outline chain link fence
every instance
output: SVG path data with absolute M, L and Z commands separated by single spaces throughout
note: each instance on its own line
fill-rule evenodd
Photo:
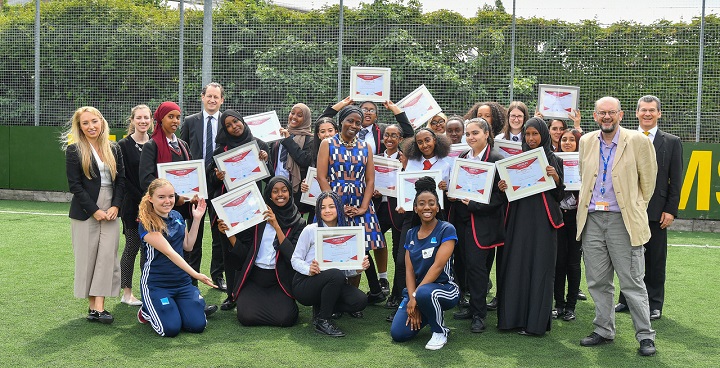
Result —
M 506 105 L 510 102 L 511 26 L 508 17 L 463 27 L 446 24 L 394 24 L 346 20 L 342 45 L 342 91 L 337 91 L 338 25 L 307 22 L 264 23 L 260 18 L 235 21 L 230 17 L 215 18 L 213 29 L 213 79 L 226 86 L 225 108 L 234 108 L 247 115 L 275 109 L 282 118 L 295 102 L 306 102 L 316 118 L 327 105 L 348 94 L 350 66 L 392 67 L 391 98 L 397 101 L 424 83 L 446 113 L 463 115 L 476 101 L 494 100 Z M 687 141 L 695 141 L 700 24 L 659 23 L 649 26 L 626 24 L 602 26 L 589 22 L 578 24 L 526 20 L 517 24 L 515 41 L 513 97 L 535 107 L 538 83 L 580 85 L 580 106 L 584 128 L 593 130 L 592 112 L 595 99 L 609 94 L 620 99 L 626 112 L 624 127 L 636 127 L 635 104 L 640 95 L 655 94 L 663 101 L 661 127 Z M 155 108 L 162 100 L 177 100 L 182 77 L 184 115 L 200 111 L 202 48 L 202 14 L 189 12 L 184 32 L 183 70 L 179 70 L 179 27 L 161 26 L 140 20 L 125 22 L 81 22 L 77 24 L 58 23 L 43 17 L 40 35 L 40 126 L 63 125 L 79 105 L 97 106 L 114 128 L 124 127 L 131 107 L 143 103 Z M 34 125 L 34 26 L 19 23 L 0 32 L 0 46 L 5 52 L 0 64 L 0 125 Z M 720 143 L 720 24 L 715 17 L 705 25 L 705 50 L 700 134 L 699 141 Z M 382 112 L 380 120 L 391 121 L 389 112 Z M 86 10 L 77 19 L 88 19 Z

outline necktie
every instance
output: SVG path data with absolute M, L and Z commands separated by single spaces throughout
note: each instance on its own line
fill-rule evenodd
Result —
M 279 160 L 283 165 L 286 169 L 287 168 L 287 164 L 286 166 L 288 154 L 288 150 L 283 147 L 279 157 Z M 294 136 L 292 133 L 290 136 L 291 139 L 295 137 Z M 278 144 L 280 144 L 279 141 Z
M 519 140 L 518 136 L 512 136 L 512 141 L 518 142 L 517 141 Z
M 212 157 L 214 149 L 213 139 L 212 132 L 212 124 L 213 116 L 208 116 L 207 120 L 206 129 L 205 152 L 205 166 L 207 167 L 212 161 Z
M 429 170 L 432 166 L 431 161 L 426 159 L 423 163 L 423 170 Z
M 366 136 L 368 132 L 367 129 L 363 129 L 359 132 L 358 133 L 358 137 L 359 141 L 364 142 Z
M 649 136 L 650 132 L 648 131 L 643 131 L 643 134 L 647 136 Z
M 177 141 L 170 141 L 169 144 L 174 150 L 178 151 L 180 149 L 179 145 Z

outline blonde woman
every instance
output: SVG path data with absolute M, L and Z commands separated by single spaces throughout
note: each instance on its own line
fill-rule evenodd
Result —
M 73 196 L 70 206 L 72 240 L 75 263 L 74 293 L 75 297 L 88 299 L 89 306 L 87 319 L 92 322 L 113 323 L 113 316 L 104 309 L 105 297 L 118 295 L 120 286 L 120 269 L 117 255 L 119 242 L 119 229 L 118 214 L 124 195 L 124 169 L 121 151 L 117 145 L 109 140 L 109 127 L 107 122 L 99 111 L 93 107 L 85 106 L 76 110 L 70 122 L 70 126 L 63 136 L 63 144 L 66 154 L 66 169 L 69 188 Z

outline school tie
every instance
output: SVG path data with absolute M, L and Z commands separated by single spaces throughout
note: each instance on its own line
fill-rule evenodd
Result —
M 212 131 L 212 124 L 213 116 L 208 116 L 207 120 L 206 129 L 205 152 L 205 166 L 207 167 L 212 161 L 213 153 L 214 149 Z
M 429 170 L 432 166 L 430 160 L 426 159 L 423 163 L 423 170 Z
M 180 148 L 178 142 L 176 141 L 170 141 L 169 144 L 174 150 L 179 151 Z
M 359 132 L 358 133 L 358 139 L 359 141 L 364 142 L 365 140 L 365 138 L 368 132 L 367 129 L 363 129 Z
M 517 141 L 519 140 L 518 136 L 512 136 L 512 141 L 518 142 Z
M 643 131 L 643 134 L 649 137 L 650 132 L 648 131 Z

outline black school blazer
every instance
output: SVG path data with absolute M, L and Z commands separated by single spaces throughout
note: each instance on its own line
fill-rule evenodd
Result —
M 93 154 L 91 155 L 92 165 L 92 171 L 95 175 L 92 179 L 88 179 L 84 174 L 78 149 L 76 144 L 70 144 L 66 150 L 66 172 L 68 181 L 69 189 L 73 196 L 70 204 L 69 217 L 76 220 L 85 221 L 95 213 L 99 208 L 96 203 L 98 198 L 101 187 L 101 182 L 98 166 Z M 113 194 L 111 205 L 120 208 L 125 194 L 125 173 L 123 160 L 121 150 L 116 144 L 112 144 L 111 148 L 116 162 L 116 176 L 113 182 Z

